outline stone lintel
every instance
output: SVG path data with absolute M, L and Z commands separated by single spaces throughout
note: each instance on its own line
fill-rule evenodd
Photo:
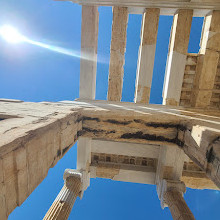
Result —
M 120 6 L 124 7 L 139 8 L 139 12 L 135 12 L 141 14 L 143 12 L 140 8 L 153 8 L 174 9 L 180 9 L 178 8 L 185 9 L 197 9 L 202 10 L 206 9 L 211 10 L 219 10 L 220 8 L 219 4 L 219 0 L 211 0 L 213 1 L 205 0 L 196 0 L 192 2 L 193 1 L 190 2 L 186 0 L 178 1 L 172 0 L 174 1 L 165 1 L 161 0 L 157 1 L 151 0 L 122 0 L 93 0 L 56 0 L 59 1 L 71 1 L 78 4 L 84 5 L 88 5 L 107 6 Z M 166 14 L 171 15 L 173 14 L 173 10 L 166 12 Z
M 209 131 L 204 128 L 201 128 L 198 126 L 195 128 L 190 132 L 191 131 L 186 131 L 185 133 L 183 150 L 195 164 L 197 164 L 216 185 L 219 189 L 220 187 L 220 178 L 219 167 L 220 161 L 219 163 L 220 154 L 219 152 L 220 142 L 218 141 L 220 137 L 220 133 L 216 131 Z
M 201 161 L 207 161 L 205 151 L 199 151 L 206 148 L 199 148 L 189 139 L 189 143 L 186 142 L 188 128 L 196 134 L 195 125 L 201 129 L 205 129 L 206 133 L 211 139 L 203 137 L 203 143 L 212 143 L 214 137 L 219 136 L 219 125 L 220 121 L 218 112 L 209 111 L 202 109 L 188 109 L 154 105 L 139 105 L 132 103 L 126 103 L 99 101 L 86 101 L 70 101 L 55 103 L 43 102 L 45 103 L 38 103 L 22 102 L 18 103 L 12 102 L 0 102 L 1 115 L 8 115 L 13 116 L 0 121 L 0 133 L 1 137 L 0 142 L 0 161 L 1 199 L 5 202 L 7 216 L 16 208 L 17 204 L 21 204 L 27 197 L 41 182 L 47 175 L 49 168 L 53 167 L 72 146 L 79 137 L 89 137 L 107 140 L 138 143 L 144 143 L 158 145 L 163 145 L 178 146 L 184 149 L 185 153 L 199 166 Z M 194 161 L 195 155 L 201 156 L 202 160 L 198 158 Z M 202 169 L 206 171 L 206 167 L 202 165 Z M 199 135 L 196 139 L 200 140 Z

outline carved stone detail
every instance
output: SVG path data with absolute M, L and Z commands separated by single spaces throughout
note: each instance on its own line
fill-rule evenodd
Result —
M 182 219 L 183 220 L 195 220 L 195 219 L 192 213 L 186 203 L 183 197 L 183 193 L 185 193 L 186 189 L 185 185 L 183 182 L 179 181 L 173 181 L 169 180 L 169 181 L 164 179 L 162 182 L 160 190 L 160 194 L 159 197 L 161 201 L 162 208 L 168 206 L 171 212 L 173 219 L 176 220 Z
M 52 220 L 63 220 L 68 219 L 70 213 L 75 202 L 77 197 L 80 196 L 82 189 L 82 175 L 79 171 L 67 169 L 64 173 L 64 185 L 60 192 L 45 216 L 44 220 L 54 219 Z

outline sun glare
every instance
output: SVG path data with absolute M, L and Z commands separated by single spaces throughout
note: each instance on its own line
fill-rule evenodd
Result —
M 13 27 L 8 25 L 3 25 L 5 26 L 0 27 L 0 36 L 5 40 L 10 43 L 18 43 L 22 42 L 26 40 L 26 38 L 22 35 L 14 28 Z
M 63 48 L 58 46 L 48 44 L 38 41 L 33 40 L 23 35 L 16 29 L 12 26 L 8 25 L 4 25 L 0 27 L 0 37 L 1 37 L 6 41 L 10 43 L 15 43 L 13 44 L 24 42 L 30 44 L 58 53 L 74 57 L 92 61 L 97 58 L 95 58 L 89 54 L 85 54 L 81 55 L 79 51 L 75 51 L 70 49 Z M 106 60 L 102 58 L 102 61 L 100 58 L 98 62 L 105 63 L 107 63 L 107 61 L 104 61 Z

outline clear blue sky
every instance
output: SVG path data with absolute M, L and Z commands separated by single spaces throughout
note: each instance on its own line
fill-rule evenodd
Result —
M 0 97 L 36 102 L 43 101 L 73 100 L 79 96 L 79 83 L 80 63 L 79 59 L 44 49 L 36 46 L 23 43 L 12 45 L 0 39 Z M 0 25 L 9 24 L 14 26 L 24 35 L 34 40 L 69 49 L 80 52 L 81 18 L 81 6 L 67 2 L 58 2 L 51 0 L 0 0 Z M 93 220 L 150 219 L 172 219 L 168 209 L 162 210 L 156 192 L 155 186 L 139 184 L 119 182 L 101 179 L 91 179 L 91 185 L 85 193 L 82 200 L 77 200 L 69 219 L 85 220 L 89 219 Z M 14 212 L 9 216 L 9 220 L 37 220 L 42 219 L 63 185 L 63 173 L 66 168 L 76 168 L 76 144 L 54 168 L 50 169 L 47 177 L 20 207 L 16 208 Z M 127 32 L 127 43 L 123 95 L 122 100 L 132 102 L 134 97 L 135 79 L 138 50 L 140 39 L 141 15 L 130 15 Z M 161 97 L 169 39 L 170 28 L 172 23 L 172 17 L 160 16 L 152 91 L 151 103 L 161 103 Z M 218 209 L 220 202 L 220 194 L 216 191 L 205 190 L 201 191 L 188 189 L 185 198 L 189 206 L 197 219 L 207 219 L 218 220 Z M 109 55 L 111 35 L 112 9 L 108 7 L 100 7 L 98 53 L 98 58 L 109 60 Z M 98 63 L 97 72 L 97 99 L 106 99 L 108 82 L 108 64 Z M 192 27 L 193 33 L 190 38 L 189 52 L 198 52 L 199 41 L 202 24 L 202 18 L 195 18 Z

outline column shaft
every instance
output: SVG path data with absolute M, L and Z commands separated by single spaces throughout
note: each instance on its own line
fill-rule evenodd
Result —
M 199 107 L 203 108 L 208 106 L 211 104 L 212 100 L 213 91 L 215 87 L 217 72 L 220 59 L 220 27 L 219 23 L 220 17 L 220 11 L 213 11 L 212 14 L 207 15 L 204 20 L 202 36 L 200 45 L 201 47 L 197 62 L 196 73 L 194 81 L 192 94 L 191 99 L 191 105 L 194 107 Z M 218 100 L 217 103 L 218 105 Z
M 67 220 L 69 216 L 76 199 L 79 195 L 80 191 L 81 191 L 82 187 L 81 179 L 78 177 L 71 177 L 71 176 L 66 179 L 65 184 L 58 195 L 50 208 L 44 218 L 44 220 Z
M 191 25 L 193 14 L 193 10 L 179 9 L 174 16 L 173 22 L 170 39 L 169 50 L 167 61 L 163 92 L 163 104 L 167 105 L 171 105 L 178 106 L 180 99 L 183 80 L 186 60 L 188 48 L 189 39 L 190 35 Z
M 89 99 L 95 99 L 96 83 L 97 58 L 97 54 L 98 34 L 99 14 L 97 6 L 89 6 L 83 5 L 82 7 L 82 11 L 81 34 L 81 48 L 80 71 L 80 88 L 79 90 L 80 98 Z
M 139 49 L 139 53 L 137 67 L 136 82 L 135 97 L 134 102 L 137 103 L 149 103 L 151 87 L 152 77 L 153 75 L 154 61 L 156 46 L 157 37 L 158 25 L 159 21 L 160 9 L 156 8 L 151 8 L 146 10 L 146 11 L 143 15 L 142 22 L 141 37 L 141 41 Z
M 112 32 L 111 42 L 110 57 L 109 72 L 108 89 L 108 93 L 107 97 L 109 101 L 121 101 L 122 93 L 123 82 L 124 70 L 125 57 L 126 45 L 127 34 L 128 12 L 128 8 L 122 7 L 114 7 L 113 10 Z
M 172 216 L 174 220 L 195 220 L 195 219 L 191 211 L 187 205 L 182 195 L 182 193 L 176 190 L 169 190 L 164 194 L 164 198 L 171 212 Z

